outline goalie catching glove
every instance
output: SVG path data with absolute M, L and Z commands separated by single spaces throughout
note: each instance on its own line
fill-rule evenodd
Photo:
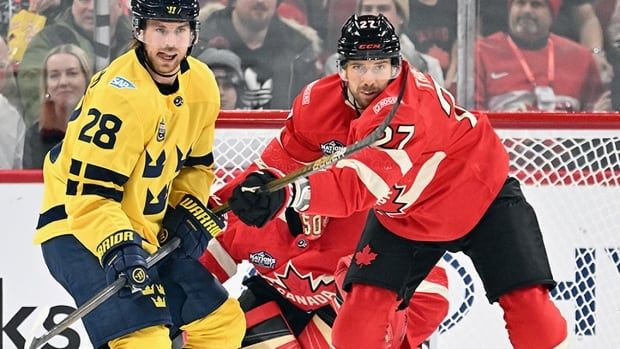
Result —
M 97 251 L 101 258 L 101 262 L 105 272 L 107 284 L 112 284 L 122 275 L 126 277 L 127 283 L 118 293 L 119 297 L 129 297 L 136 298 L 141 296 L 143 289 L 150 283 L 152 279 L 158 279 L 156 270 L 147 268 L 146 258 L 150 255 L 142 248 L 142 238 L 138 233 L 132 230 L 122 230 L 112 234 L 103 240 L 97 247 Z
M 197 259 L 202 255 L 208 244 L 209 240 L 221 232 L 225 225 L 223 219 L 204 206 L 198 199 L 187 193 L 175 208 L 169 207 L 164 217 L 162 225 L 164 229 L 158 235 L 159 244 L 163 244 L 176 235 L 182 240 L 178 250 L 186 256 Z
M 270 192 L 265 189 L 266 184 L 278 178 L 275 173 L 279 174 L 277 170 L 272 169 L 253 172 L 248 175 L 243 182 L 234 189 L 228 202 L 233 213 L 238 216 L 241 221 L 247 225 L 261 228 L 269 221 L 280 214 L 286 207 L 290 206 L 299 211 L 305 210 L 308 206 L 310 198 L 310 189 L 308 181 L 305 177 L 276 191 Z

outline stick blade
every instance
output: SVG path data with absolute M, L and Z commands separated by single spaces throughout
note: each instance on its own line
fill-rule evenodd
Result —
M 34 321 L 26 337 L 24 348 L 33 349 L 39 348 L 42 344 L 40 339 L 44 336 L 36 337 L 37 330 L 43 328 L 43 324 L 49 312 L 50 308 L 46 306 L 42 306 L 37 308 L 36 312 L 36 316 L 34 316 Z

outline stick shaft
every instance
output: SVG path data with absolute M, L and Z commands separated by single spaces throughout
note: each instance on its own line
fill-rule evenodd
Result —
M 307 176 L 317 171 L 327 167 L 371 145 L 381 138 L 396 113 L 404 95 L 409 70 L 405 70 L 402 80 L 398 97 L 392 106 L 390 111 L 381 124 L 376 127 L 371 133 L 364 138 L 334 153 L 326 155 L 280 178 L 273 180 L 260 189 L 261 191 L 272 192 L 276 191 L 294 182 L 301 177 Z M 223 205 L 214 209 L 212 213 L 222 214 L 230 210 L 229 202 L 225 202 Z
M 125 276 L 120 276 L 117 280 L 100 291 L 70 314 L 63 320 L 48 332 L 40 337 L 34 338 L 29 349 L 35 349 L 41 347 L 51 339 L 62 332 L 70 326 L 82 318 L 119 291 L 123 287 L 125 286 L 126 280 Z M 150 268 L 177 248 L 180 243 L 179 237 L 175 237 L 157 251 L 146 259 L 147 268 Z

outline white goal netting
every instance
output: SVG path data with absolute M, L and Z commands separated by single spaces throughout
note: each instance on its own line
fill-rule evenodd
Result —
M 537 212 L 554 274 L 558 284 L 552 291 L 552 297 L 569 323 L 572 348 L 620 348 L 620 211 L 620 117 L 589 117 L 593 124 L 579 123 L 561 116 L 549 123 L 549 117 L 541 117 L 546 123 L 536 122 L 530 115 L 527 123 L 520 123 L 521 116 L 515 113 L 513 121 L 503 119 L 496 127 L 511 157 L 511 175 L 520 178 L 526 196 Z M 450 280 L 450 311 L 440 328 L 434 348 L 510 348 L 498 305 L 490 306 L 486 300 L 482 286 L 468 258 L 460 254 L 447 254 L 444 258 L 447 263 Z M 263 148 L 279 131 L 282 122 L 271 122 L 266 128 L 263 116 L 259 122 L 235 120 L 252 114 L 224 114 L 234 121 L 217 128 L 215 152 L 219 185 L 233 177 L 259 155 Z M 272 118 L 282 120 L 285 113 L 273 113 Z

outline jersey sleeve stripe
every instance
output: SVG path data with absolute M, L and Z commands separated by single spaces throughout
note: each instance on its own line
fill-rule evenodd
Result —
M 404 210 L 413 204 L 420 196 L 422 192 L 430 183 L 436 174 L 438 166 L 447 155 L 443 152 L 436 152 L 422 165 L 410 189 L 401 195 L 398 201 L 408 203 L 402 209 Z
M 336 167 L 339 168 L 349 168 L 355 171 L 357 175 L 371 193 L 378 199 L 386 196 L 389 192 L 390 188 L 380 175 L 379 175 L 363 163 L 354 159 L 344 159 L 337 162 Z
M 79 182 L 72 180 L 68 179 L 70 180 L 67 180 L 66 191 L 66 195 L 70 195 L 74 196 L 77 195 L 77 190 Z
M 67 215 L 65 209 L 65 205 L 59 205 L 53 207 L 39 215 L 39 218 L 36 229 L 42 228 L 48 224 L 59 220 L 66 219 Z
M 216 261 L 229 277 L 232 277 L 236 273 L 237 269 L 237 263 L 233 259 L 223 247 L 217 239 L 211 239 L 208 244 L 207 250 L 213 257 Z
M 100 181 L 106 182 L 110 182 L 118 186 L 122 186 L 128 181 L 128 176 L 126 176 L 111 170 L 91 164 L 87 164 L 85 172 L 85 178 Z
M 111 199 L 117 202 L 121 202 L 123 197 L 123 192 L 115 189 L 105 187 L 100 185 L 90 184 L 83 184 L 82 195 L 97 195 L 107 199 Z
M 388 149 L 378 148 L 381 151 L 385 153 L 399 166 L 402 177 L 414 166 L 409 156 L 405 150 Z
M 69 173 L 76 176 L 79 176 L 81 170 L 82 164 L 82 162 L 78 160 L 72 159 L 71 158 L 70 170 L 69 168 Z
M 202 165 L 208 167 L 214 164 L 214 158 L 212 153 L 209 153 L 205 155 L 200 157 L 188 157 L 185 163 L 184 162 L 184 166 L 188 167 L 189 166 L 195 166 Z

